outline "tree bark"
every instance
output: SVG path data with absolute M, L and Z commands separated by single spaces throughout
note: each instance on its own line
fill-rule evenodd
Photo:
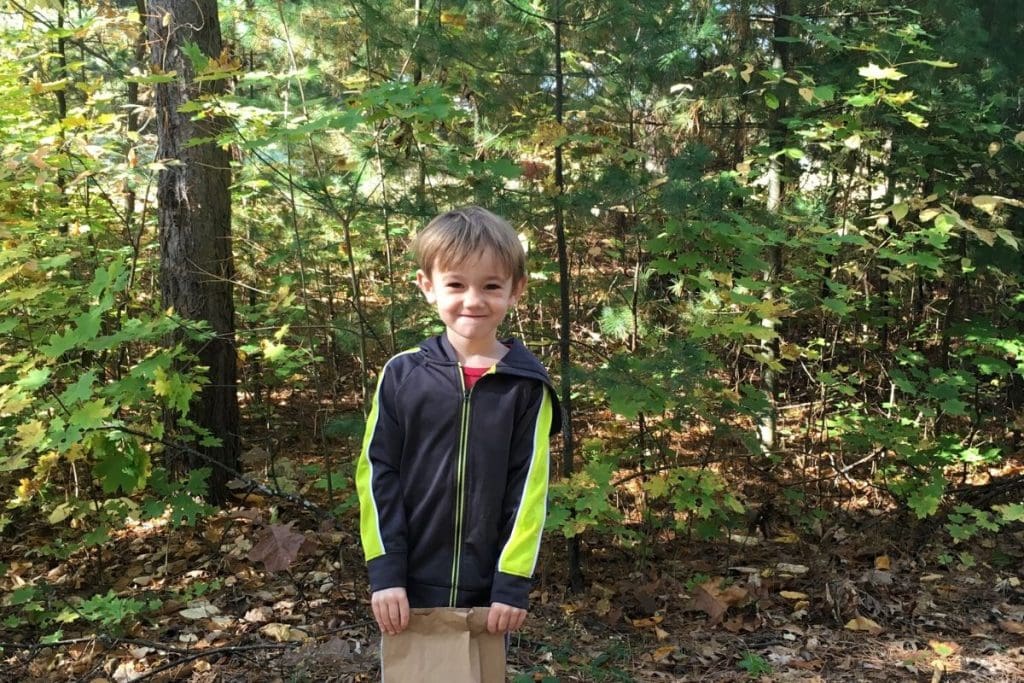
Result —
M 564 216 L 565 187 L 563 149 L 560 142 L 554 149 L 554 171 L 557 190 L 554 207 L 554 215 L 559 267 L 560 311 L 560 357 L 563 449 L 562 476 L 568 479 L 574 471 L 574 436 L 572 426 L 571 358 L 570 353 L 571 325 L 571 308 L 570 301 L 571 287 L 569 261 Z M 562 125 L 565 93 L 562 59 L 562 33 L 561 2 L 554 2 L 554 15 L 555 119 Z M 583 580 L 579 537 L 575 535 L 568 539 L 567 547 L 570 588 L 575 594 L 583 590 Z
M 170 342 L 183 342 L 206 369 L 208 382 L 190 408 L 188 419 L 219 441 L 218 445 L 199 444 L 197 448 L 207 458 L 171 449 L 166 454 L 168 469 L 179 472 L 212 465 L 208 497 L 217 504 L 226 498 L 230 470 L 238 470 L 239 437 L 233 292 L 234 269 L 231 237 L 230 152 L 215 142 L 189 145 L 192 139 L 211 139 L 224 130 L 226 122 L 217 116 L 195 120 L 179 108 L 202 95 L 224 92 L 224 79 L 196 83 L 193 63 L 182 53 L 182 47 L 192 42 L 206 55 L 215 58 L 221 55 L 222 46 L 216 0 L 150 0 L 146 17 L 153 69 L 159 73 L 177 72 L 175 81 L 155 85 L 155 100 L 158 142 L 157 159 L 165 164 L 158 177 L 158 219 L 161 256 L 160 279 L 163 304 L 187 321 L 207 321 L 214 336 L 197 342 L 180 330 Z
M 761 351 L 769 361 L 762 366 L 762 383 L 768 405 L 765 411 L 759 418 L 757 428 L 760 445 L 767 452 L 771 452 L 777 447 L 777 382 L 776 371 L 771 364 L 779 358 L 779 341 L 777 337 L 761 342 Z M 788 44 L 784 39 L 789 37 L 789 21 L 786 17 L 790 12 L 790 0 L 777 0 L 773 22 L 774 44 L 773 68 L 784 70 L 789 69 Z M 785 188 L 785 155 L 777 155 L 770 159 L 767 181 L 767 212 L 773 215 L 781 215 Z M 781 245 L 773 244 L 767 251 L 768 269 L 765 273 L 766 285 L 763 298 L 768 301 L 776 299 L 779 279 L 783 268 L 783 253 Z M 769 129 L 772 151 L 778 151 L 785 146 L 787 134 L 783 121 L 786 115 L 786 104 L 783 97 L 780 103 L 770 114 Z M 777 324 L 773 318 L 764 318 L 761 325 L 775 332 Z

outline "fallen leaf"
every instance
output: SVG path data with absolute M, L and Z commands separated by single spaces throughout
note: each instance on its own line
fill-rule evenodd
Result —
M 893 581 L 891 572 L 877 569 L 873 569 L 865 571 L 860 580 L 862 582 L 868 582 L 874 585 L 891 585 Z
M 663 621 L 664 617 L 663 615 L 656 615 L 650 618 L 632 619 L 630 620 L 632 625 L 636 628 L 646 628 L 655 626 Z
M 208 602 L 204 601 L 193 604 L 189 607 L 178 612 L 179 615 L 187 619 L 194 620 L 208 618 L 216 615 L 220 613 L 220 609 Z
M 793 600 L 801 600 L 808 599 L 808 595 L 804 593 L 795 591 L 781 591 L 780 596 L 786 599 Z
M 286 624 L 276 622 L 264 625 L 260 628 L 260 632 L 278 642 L 287 642 L 291 640 L 291 635 L 292 627 Z
M 935 653 L 941 657 L 948 657 L 958 652 L 961 646 L 953 641 L 948 641 L 928 640 L 929 646 Z
M 887 571 L 891 569 L 891 561 L 888 555 L 882 555 L 877 557 L 876 557 L 874 562 L 876 570 L 883 570 Z
M 1024 634 L 1024 623 L 1006 620 L 999 621 L 999 625 L 1002 630 L 1008 633 L 1015 634 Z
M 763 621 L 759 615 L 738 615 L 722 621 L 722 627 L 733 634 L 742 632 L 740 631 L 755 632 L 762 626 Z
M 293 530 L 290 522 L 286 524 L 273 524 L 266 528 L 262 536 L 249 552 L 248 558 L 253 561 L 262 561 L 268 571 L 281 571 L 287 569 L 297 557 L 299 551 L 306 539 L 304 535 Z
M 720 589 L 722 578 L 716 578 L 699 585 L 694 594 L 693 603 L 695 607 L 709 615 L 709 623 L 713 625 L 720 623 L 728 608 L 737 604 L 748 597 L 748 590 L 737 584 L 731 585 L 724 589 Z
M 672 645 L 666 645 L 656 649 L 651 654 L 652 661 L 659 662 L 664 661 L 667 657 L 676 651 L 676 646 Z
M 844 627 L 845 629 L 853 631 L 865 631 L 870 633 L 875 636 L 883 630 L 881 626 L 869 618 L 861 616 L 859 616 L 846 623 Z
M 775 565 L 776 570 L 781 573 L 799 575 L 806 574 L 809 570 L 809 568 L 803 565 L 797 564 L 784 563 L 780 562 Z
M 656 636 L 659 641 L 664 640 L 669 636 L 669 633 L 660 627 L 656 626 L 654 630 Z

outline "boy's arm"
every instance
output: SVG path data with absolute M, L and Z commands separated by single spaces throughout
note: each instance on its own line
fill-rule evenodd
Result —
M 530 404 L 519 424 L 515 426 L 505 495 L 502 506 L 503 522 L 500 550 L 491 592 L 491 602 L 527 609 L 532 576 L 535 567 L 545 520 L 549 470 L 549 440 L 553 417 L 553 402 L 547 386 L 538 382 L 532 389 Z
M 369 575 L 371 590 L 375 592 L 387 588 L 406 586 L 407 565 L 406 524 L 399 473 L 403 439 L 403 431 L 396 414 L 394 404 L 396 385 L 394 374 L 390 367 L 393 359 L 383 367 L 373 398 L 356 470 L 356 484 L 360 505 L 360 535 Z

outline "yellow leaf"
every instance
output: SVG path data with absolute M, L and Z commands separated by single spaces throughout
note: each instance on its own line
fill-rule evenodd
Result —
M 634 628 L 642 628 L 655 626 L 663 621 L 664 617 L 663 615 L 656 615 L 649 618 L 635 619 L 631 619 L 631 622 Z
M 919 218 L 920 222 L 924 223 L 928 222 L 932 220 L 943 211 L 941 208 L 930 207 L 923 210 L 919 214 Z
M 441 11 L 440 24 L 464 29 L 467 24 L 467 19 L 465 14 L 449 11 Z
M 16 437 L 20 444 L 22 449 L 26 451 L 32 450 L 40 444 L 45 436 L 45 430 L 43 424 L 38 420 L 32 420 L 32 421 L 16 426 Z
M 960 650 L 960 645 L 954 642 L 950 642 L 934 640 L 928 640 L 929 645 L 934 652 L 941 657 L 948 657 L 956 653 Z
M 1024 131 L 1022 131 L 1017 133 L 1013 139 L 1014 143 L 1020 144 L 1024 144 Z
M 664 640 L 669 636 L 668 632 L 656 626 L 655 629 L 655 635 L 659 641 Z
M 898 80 L 904 78 L 905 74 L 891 67 L 880 67 L 872 62 L 866 67 L 862 67 L 858 69 L 858 74 L 869 80 Z
M 859 616 L 847 622 L 848 623 L 843 627 L 847 630 L 856 631 L 863 631 L 868 632 L 874 635 L 879 633 L 883 630 L 881 626 L 874 621 L 866 617 Z
M 899 203 L 895 204 L 891 207 L 891 211 L 894 219 L 898 222 L 904 218 L 907 214 L 909 210 L 908 205 L 904 202 Z
M 671 645 L 667 645 L 658 648 L 651 653 L 651 657 L 654 661 L 659 662 L 665 660 L 670 655 L 676 651 L 676 646 Z
M 990 157 L 995 156 L 1000 150 L 1002 146 L 998 141 L 992 141 L 988 146 L 987 150 Z
M 260 632 L 278 642 L 288 642 L 291 638 L 291 626 L 281 623 L 269 623 L 260 628 Z
M 812 103 L 814 95 L 814 90 L 811 88 L 805 87 L 798 90 L 799 95 L 808 103 Z
M 855 134 L 850 136 L 844 140 L 844 145 L 848 148 L 852 150 L 858 149 L 862 143 L 862 139 L 859 134 Z
M 741 77 L 745 83 L 749 83 L 752 74 L 754 70 L 754 66 L 748 63 L 740 73 Z
M 801 592 L 793 591 L 781 591 L 780 596 L 786 599 L 793 600 L 804 600 L 810 597 L 806 594 Z
M 887 571 L 891 569 L 891 562 L 890 558 L 886 555 L 882 555 L 875 558 L 875 569 L 880 570 Z

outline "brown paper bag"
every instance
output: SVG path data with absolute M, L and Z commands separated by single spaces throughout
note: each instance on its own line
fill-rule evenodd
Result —
M 384 635 L 382 643 L 381 668 L 382 683 L 412 683 L 429 682 L 458 683 L 504 683 L 506 666 L 505 639 L 503 634 L 490 634 L 486 628 L 488 608 L 431 608 L 411 610 L 409 627 L 398 636 Z

